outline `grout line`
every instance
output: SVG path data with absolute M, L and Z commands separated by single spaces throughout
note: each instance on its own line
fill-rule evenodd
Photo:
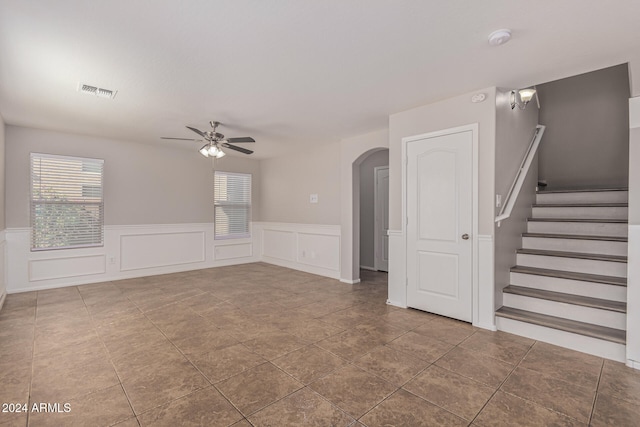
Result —
M 596 392 L 594 395 L 593 403 L 592 406 L 589 418 L 588 425 L 591 425 L 593 417 L 595 410 L 595 408 L 599 393 L 599 388 L 603 373 L 604 369 L 605 360 L 603 358 L 598 379 L 596 387 Z

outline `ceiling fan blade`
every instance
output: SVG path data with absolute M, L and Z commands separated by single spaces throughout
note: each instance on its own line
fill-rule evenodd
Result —
M 227 141 L 230 143 L 254 143 L 255 141 L 256 140 L 251 137 L 236 137 L 232 138 L 227 138 Z
M 206 139 L 207 137 L 207 135 L 203 132 L 195 128 L 188 126 L 185 127 L 187 128 L 203 137 L 204 138 Z
M 252 150 L 244 149 L 246 148 L 239 147 L 226 143 L 222 143 L 221 145 L 226 148 L 227 148 L 244 153 L 245 154 L 252 154 L 253 152 Z
M 174 140 L 178 140 L 195 141 L 203 141 L 200 139 L 196 139 L 184 138 L 166 137 L 161 137 L 161 139 Z

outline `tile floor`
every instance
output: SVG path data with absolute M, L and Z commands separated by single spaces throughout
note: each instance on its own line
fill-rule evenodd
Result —
M 499 425 L 589 425 L 640 426 L 640 372 L 609 361 L 504 333 L 483 331 L 461 322 L 413 310 L 399 309 L 386 305 L 386 274 L 363 272 L 363 282 L 352 286 L 317 276 L 260 263 L 9 295 L 0 314 L 0 402 L 27 404 L 28 412 L 0 412 L 0 426 L 168 426 L 191 425 L 216 426 L 344 426 Z M 41 403 L 58 404 L 61 412 L 35 411 Z

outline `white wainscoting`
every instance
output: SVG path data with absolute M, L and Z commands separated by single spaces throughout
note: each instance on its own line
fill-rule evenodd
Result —
M 184 271 L 260 261 L 252 248 L 253 242 L 252 238 L 233 240 L 214 240 L 213 223 L 197 224 L 136 225 L 116 226 L 105 226 L 105 241 L 103 247 L 31 252 L 30 247 L 30 228 L 14 228 L 5 230 L 6 244 L 0 242 L 0 251 L 6 250 L 6 281 L 8 293 L 37 290 Z
M 204 262 L 206 258 L 206 240 L 204 231 L 195 231 L 187 232 L 177 232 L 130 234 L 120 236 L 120 271 L 137 270 L 165 266 L 179 265 L 193 263 Z M 153 249 L 160 247 L 165 250 L 159 251 Z
M 628 263 L 627 292 L 627 332 L 626 353 L 627 365 L 636 369 L 640 369 L 640 224 L 630 224 L 628 228 Z
M 403 231 L 399 230 L 388 230 L 389 242 L 389 261 L 388 284 L 388 298 L 387 303 L 398 307 L 407 308 L 407 292 L 406 249 Z
M 497 330 L 495 322 L 495 294 L 494 271 L 494 248 L 493 237 L 490 235 L 478 235 L 478 289 L 477 298 L 474 298 L 475 302 L 474 311 L 478 315 L 474 315 L 474 326 L 495 331 Z
M 265 262 L 307 272 L 337 279 L 340 277 L 340 241 L 341 237 L 339 225 L 325 225 L 257 222 L 253 226 L 255 240 L 253 245 L 259 252 L 258 257 Z

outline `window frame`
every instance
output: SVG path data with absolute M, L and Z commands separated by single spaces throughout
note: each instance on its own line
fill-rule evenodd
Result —
M 29 159 L 29 196 L 30 248 L 32 252 L 100 247 L 104 247 L 104 160 L 100 159 L 31 152 Z M 90 239 L 97 236 L 100 242 L 46 246 L 46 238 L 37 237 L 42 230 L 38 229 L 37 212 L 38 208 L 45 207 L 45 209 L 53 206 L 65 206 L 92 207 L 96 213 L 98 225 L 91 225 L 86 228 L 87 232 L 78 234 L 76 236 L 86 236 Z M 42 179 L 42 164 L 37 165 L 38 160 L 53 160 L 79 162 L 79 169 L 73 178 L 73 171 L 69 171 L 67 176 L 64 167 L 60 168 L 50 167 L 47 171 L 52 182 L 77 185 L 79 195 L 74 197 L 66 194 L 62 197 L 71 197 L 77 200 L 55 200 L 45 197 L 36 198 L 36 188 L 41 192 L 43 188 Z M 99 187 L 99 197 L 94 194 L 90 196 L 84 195 L 84 190 L 87 185 L 91 185 L 94 189 Z M 86 181 L 83 174 L 93 173 L 98 180 L 99 185 Z M 65 233 L 65 227 L 59 227 L 54 230 Z M 56 171 L 63 173 L 61 178 L 55 176 Z M 54 240 L 53 235 L 49 233 L 48 238 Z M 43 215 L 44 220 L 51 218 L 47 215 Z M 40 169 L 36 170 L 39 165 Z
M 214 170 L 214 183 L 213 187 L 214 191 L 214 240 L 222 240 L 247 239 L 251 238 L 252 197 L 252 174 L 248 173 L 232 172 Z M 243 177 L 248 179 L 247 187 L 248 191 L 248 202 L 220 201 L 219 202 L 217 193 L 218 187 L 218 176 L 227 176 Z M 246 209 L 246 232 L 240 233 L 236 233 L 218 234 L 218 224 L 220 223 L 218 220 L 218 210 L 225 207 L 242 208 Z

